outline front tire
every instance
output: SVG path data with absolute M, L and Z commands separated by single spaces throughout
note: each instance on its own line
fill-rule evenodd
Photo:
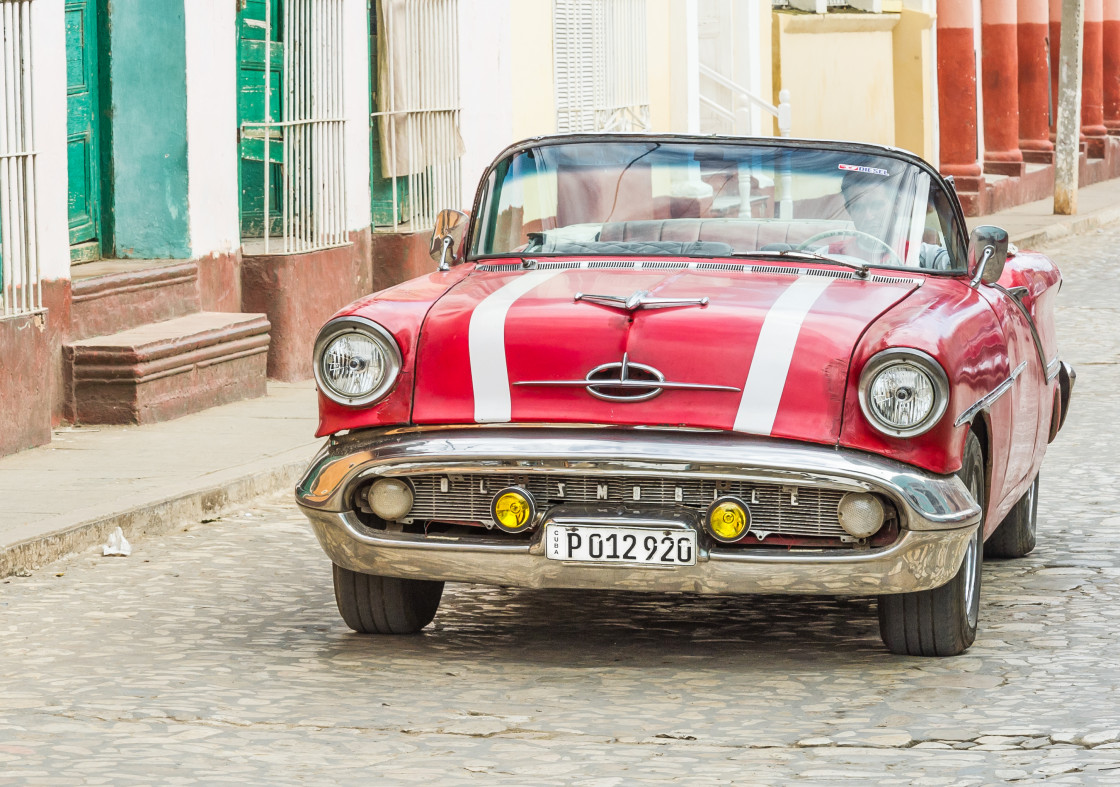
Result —
M 370 575 L 352 571 L 333 564 L 333 574 L 336 603 L 341 616 L 347 625 L 356 632 L 371 634 L 409 634 L 418 632 L 432 620 L 438 608 L 444 585 L 441 581 L 418 580 Z
M 986 558 L 1018 558 L 1029 554 L 1036 546 L 1038 494 L 1040 478 L 1037 474 L 1032 484 L 986 542 L 984 552 Z
M 962 469 L 958 473 L 982 510 L 981 522 L 969 543 L 963 561 L 956 575 L 945 585 L 931 590 L 879 596 L 878 603 L 880 631 L 883 642 L 893 654 L 919 656 L 953 656 L 965 652 L 974 641 L 977 628 L 983 554 L 983 513 L 986 509 L 984 465 L 979 440 L 970 432 L 966 440 Z

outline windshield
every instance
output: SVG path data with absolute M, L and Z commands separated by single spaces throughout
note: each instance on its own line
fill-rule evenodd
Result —
M 860 151 L 770 146 L 756 141 L 741 144 L 599 138 L 526 148 L 497 163 L 486 186 L 473 240 L 472 257 L 519 256 L 651 256 L 724 257 L 740 255 L 760 257 L 820 255 L 844 264 L 959 271 L 965 264 L 948 196 L 939 182 L 920 167 L 902 159 Z

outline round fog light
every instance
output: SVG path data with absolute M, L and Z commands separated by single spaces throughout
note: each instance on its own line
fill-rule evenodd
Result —
M 847 533 L 857 538 L 866 538 L 872 536 L 881 528 L 885 517 L 885 510 L 881 501 L 874 495 L 866 493 L 847 493 L 840 501 L 838 508 L 838 519 L 841 526 Z
M 738 498 L 726 496 L 716 500 L 709 509 L 706 522 L 708 532 L 715 540 L 724 543 L 734 543 L 741 539 L 750 528 L 751 520 L 750 512 L 745 503 Z
M 407 515 L 413 506 L 413 493 L 409 484 L 404 480 L 392 478 L 383 478 L 373 483 L 368 492 L 367 499 L 371 509 L 380 518 L 390 521 L 401 519 Z
M 510 487 L 501 491 L 495 496 L 491 508 L 492 517 L 498 528 L 506 532 L 513 533 L 525 532 L 532 525 L 535 513 L 535 506 L 532 496 L 524 489 L 517 487 Z

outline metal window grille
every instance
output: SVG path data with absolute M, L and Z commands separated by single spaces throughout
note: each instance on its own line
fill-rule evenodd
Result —
M 265 45 L 263 122 L 242 122 L 243 137 L 263 139 L 263 176 L 264 190 L 263 253 L 296 253 L 342 245 L 349 241 L 346 229 L 344 80 L 343 43 L 343 0 L 283 0 L 279 7 L 280 20 L 272 19 L 272 3 L 266 3 L 264 41 L 271 41 L 273 26 L 280 24 L 283 53 L 279 114 L 275 110 L 270 82 L 272 47 Z M 270 166 L 280 163 L 279 205 L 271 205 Z M 278 214 L 279 232 L 274 232 L 274 214 Z
M 35 183 L 36 153 L 34 146 L 31 68 L 31 0 L 0 0 L 0 100 L 4 104 L 0 116 L 0 317 L 42 309 L 42 292 L 38 261 Z
M 377 102 L 371 115 L 371 132 L 380 143 L 383 172 L 379 173 L 391 181 L 393 230 L 400 230 L 402 222 L 413 230 L 431 229 L 440 210 L 461 205 L 461 159 L 458 27 L 458 0 L 383 0 L 383 30 L 378 30 L 379 48 L 384 46 L 384 57 L 379 59 L 379 85 L 375 90 Z M 407 188 L 399 188 L 403 180 Z
M 646 0 L 554 0 L 554 47 L 557 120 L 557 128 L 559 132 L 648 130 L 650 126 L 647 71 Z

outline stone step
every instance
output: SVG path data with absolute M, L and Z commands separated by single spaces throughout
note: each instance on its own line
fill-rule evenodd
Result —
M 67 378 L 67 416 L 77 423 L 142 424 L 167 420 L 229 402 L 264 395 L 270 324 L 264 314 L 201 312 L 173 319 L 139 326 L 121 332 L 74 341 L 64 346 L 64 361 Z
M 119 332 L 150 323 L 168 320 L 201 311 L 198 265 L 194 262 L 157 263 L 113 260 L 75 266 L 71 292 L 71 338 L 77 340 Z

